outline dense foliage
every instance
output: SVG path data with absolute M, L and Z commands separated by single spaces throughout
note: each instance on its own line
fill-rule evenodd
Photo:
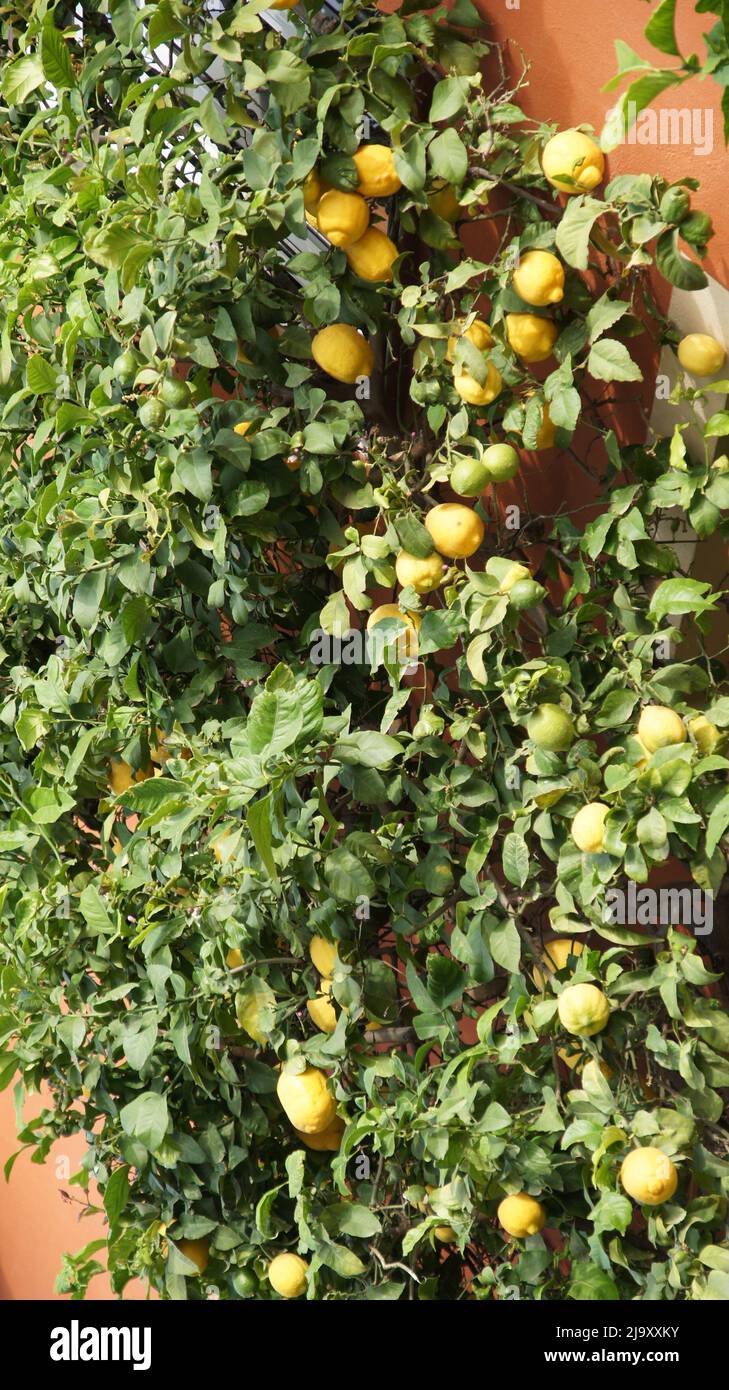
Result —
M 729 1178 L 721 1089 L 729 1087 L 729 1017 L 719 1000 L 709 938 L 604 921 L 605 891 L 669 866 L 717 892 L 724 877 L 729 804 L 721 733 L 729 724 L 723 664 L 707 647 L 721 595 L 683 573 L 668 539 L 676 507 L 702 538 L 727 525 L 729 461 L 711 451 L 729 427 L 724 411 L 701 424 L 707 447 L 691 453 L 683 422 L 672 439 L 622 440 L 605 424 L 604 402 L 642 379 L 634 348 L 679 339 L 652 297 L 653 274 L 696 287 L 709 221 L 657 175 L 621 177 L 566 199 L 543 177 L 539 154 L 553 127 L 532 122 L 469 0 L 433 14 L 411 0 L 393 17 L 351 3 L 324 25 L 308 3 L 286 13 L 287 41 L 258 18 L 261 3 L 235 4 L 213 16 L 180 0 L 105 0 L 66 8 L 40 0 L 1 11 L 5 63 L 0 114 L 0 784 L 2 1081 L 19 1096 L 44 1085 L 43 1114 L 19 1130 L 40 1161 L 58 1139 L 83 1129 L 89 1153 L 75 1182 L 106 1209 L 113 1288 L 140 1274 L 168 1298 L 274 1296 L 264 1274 L 273 1255 L 296 1250 L 308 1260 L 310 1296 L 329 1298 L 729 1298 L 729 1271 L 721 1245 Z M 341 635 L 394 591 L 396 555 L 433 556 L 426 519 L 458 465 L 478 466 L 493 439 L 520 449 L 521 476 L 470 498 L 486 525 L 484 544 L 431 594 L 400 590 L 401 608 L 422 617 L 414 666 L 339 662 L 317 634 Z M 315 178 L 351 192 L 364 136 L 392 146 L 401 189 L 381 205 L 399 252 L 393 283 L 361 280 L 340 248 L 314 239 L 303 198 Z M 551 362 L 534 368 L 512 350 L 506 316 L 529 311 L 511 283 L 520 253 L 555 251 L 567 269 Z M 317 1152 L 297 1138 L 276 1095 L 278 1063 L 297 1076 L 304 1061 L 326 1072 L 346 1126 L 339 1149 Z M 340 385 L 311 360 L 312 335 L 330 323 L 356 324 L 375 348 L 370 384 Z M 655 1144 L 677 1161 L 679 1190 L 665 1206 L 636 1208 L 619 1183 L 620 1161 L 634 1146 Z M 633 734 L 644 703 L 707 716 L 714 731 L 647 753 Z M 600 983 L 612 1007 L 608 1027 L 582 1040 L 564 1031 L 557 996 L 574 981 Z M 485 355 L 457 329 L 476 311 L 489 322 L 501 389 L 489 405 L 468 407 L 453 386 L 453 366 L 484 386 Z M 542 1201 L 548 1232 L 510 1242 L 495 1217 L 501 1198 L 525 1190 Z M 306 1007 L 321 991 L 308 949 L 317 937 L 337 944 L 330 997 L 337 1026 L 321 1032 Z M 554 516 L 529 507 L 530 450 L 548 445 L 563 491 Z M 574 722 L 569 747 L 549 752 L 525 728 L 542 703 L 559 704 Z M 569 832 L 576 811 L 597 799 L 609 807 L 602 851 L 582 854 Z M 97 1243 L 68 1258 L 60 1287 L 80 1298 L 97 1268 Z M 555 933 L 586 946 L 555 972 L 539 959 Z M 482 260 L 464 254 L 457 223 L 479 223 Z M 701 405 L 701 384 L 680 372 L 675 403 Z M 206 1241 L 210 1259 L 201 1278 L 182 1241 Z M 527 587 L 505 583 L 514 560 L 527 567 Z M 591 501 L 570 513 L 576 479 Z

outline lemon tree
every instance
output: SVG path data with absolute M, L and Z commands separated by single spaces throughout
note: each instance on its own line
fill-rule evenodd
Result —
M 688 919 L 622 922 L 606 911 L 607 893 L 672 880 L 718 898 L 726 877 L 729 702 L 720 628 L 723 592 L 685 573 L 669 527 L 678 514 L 701 539 L 726 533 L 729 413 L 703 408 L 722 383 L 724 343 L 684 344 L 677 355 L 673 435 L 627 444 L 605 422 L 614 391 L 640 389 L 645 348 L 682 343 L 652 295 L 654 273 L 686 289 L 699 287 L 709 227 L 690 178 L 671 188 L 659 174 L 611 175 L 592 131 L 529 120 L 519 108 L 520 79 L 482 77 L 487 38 L 470 0 L 442 12 L 414 2 L 393 15 L 348 3 L 325 32 L 307 0 L 270 21 L 258 0 L 221 6 L 215 16 L 181 1 L 4 5 L 0 27 L 13 55 L 1 77 L 0 298 L 0 1076 L 17 1098 L 19 1146 L 41 1163 L 72 1132 L 86 1137 L 76 1196 L 107 1219 L 104 1260 L 117 1296 L 138 1275 L 166 1298 L 483 1299 L 727 1299 L 724 1241 L 729 1175 L 722 1093 L 729 1084 L 729 1028 L 719 934 L 699 936 Z M 101 1265 L 97 1243 L 67 1254 L 57 1287 L 80 1299 Z M 529 498 L 534 454 L 560 477 L 551 513 Z M 42 1110 L 30 1120 L 25 1097 L 41 1089 Z

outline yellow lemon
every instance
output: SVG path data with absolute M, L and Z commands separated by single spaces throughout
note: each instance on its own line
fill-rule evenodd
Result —
M 329 187 L 321 178 L 316 169 L 312 169 L 306 177 L 302 187 L 305 210 L 310 213 L 315 213 L 321 198 Z
M 591 1037 L 604 1029 L 609 1020 L 610 1012 L 607 998 L 601 989 L 590 983 L 582 983 L 568 986 L 560 993 L 558 1001 L 558 1015 L 564 1029 L 571 1034 L 581 1037 Z
M 282 1071 L 277 1082 L 277 1096 L 287 1116 L 295 1129 L 308 1133 L 318 1133 L 330 1128 L 336 1113 L 335 1101 L 329 1089 L 326 1076 L 317 1068 L 309 1066 L 303 1072 L 295 1074 Z
M 177 1247 L 182 1254 L 196 1266 L 200 1275 L 204 1274 L 209 1258 L 209 1242 L 207 1238 L 182 1239 L 177 1242 Z
M 671 708 L 658 705 L 649 705 L 642 709 L 637 728 L 637 736 L 648 752 L 652 754 L 661 748 L 687 741 L 687 730 L 680 716 Z
M 484 321 L 477 318 L 464 330 L 461 324 L 456 326 L 456 332 L 449 337 L 447 342 L 446 359 L 451 363 L 454 357 L 459 337 L 464 336 L 478 349 L 483 352 L 490 348 L 494 345 L 494 339 L 489 325 Z
M 465 213 L 460 204 L 455 190 L 452 185 L 441 181 L 440 185 L 434 188 L 433 192 L 428 195 L 428 204 L 432 212 L 445 221 L 455 223 Z
M 147 768 L 133 772 L 129 764 L 119 759 L 112 759 L 110 766 L 110 787 L 114 794 L 118 795 L 126 791 L 135 784 L 146 780 L 154 775 L 154 769 L 150 763 Z
M 323 328 L 314 336 L 311 346 L 314 360 L 323 371 L 335 379 L 348 384 L 354 384 L 359 377 L 367 377 L 371 374 L 374 363 L 374 355 L 370 345 L 354 326 L 348 324 L 336 323 Z
M 546 144 L 542 154 L 542 168 L 546 178 L 556 188 L 571 195 L 592 191 L 603 180 L 605 164 L 604 155 L 594 140 L 582 132 L 575 129 L 568 129 L 553 136 Z
M 339 1150 L 346 1123 L 339 1116 L 335 1116 L 333 1122 L 326 1130 L 313 1134 L 308 1134 L 295 1129 L 296 1137 L 310 1149 L 316 1151 L 330 1151 L 335 1152 Z
M 435 1238 L 440 1242 L 447 1244 L 453 1243 L 457 1240 L 457 1236 L 452 1226 L 445 1224 L 435 1226 L 434 1231 Z
M 421 623 L 420 615 L 411 612 L 405 613 L 394 603 L 380 605 L 374 609 L 369 615 L 366 626 L 368 631 L 372 631 L 382 622 L 387 619 L 399 619 L 404 629 L 401 633 L 393 634 L 387 645 L 395 645 L 398 655 L 410 660 L 417 658 L 418 646 L 417 633 Z
M 498 1219 L 504 1230 L 514 1238 L 521 1238 L 538 1233 L 546 1223 L 546 1211 L 538 1200 L 527 1193 L 522 1192 L 504 1198 L 499 1205 L 497 1212 Z
M 309 946 L 309 957 L 320 975 L 329 978 L 333 972 L 338 960 L 337 948 L 335 944 L 328 941 L 320 935 L 316 935 L 312 939 Z
M 358 194 L 366 198 L 381 198 L 390 196 L 398 192 L 403 185 L 395 169 L 393 152 L 390 147 L 374 143 L 361 146 L 353 156 L 359 179 L 357 190 Z
M 494 364 L 489 361 L 487 365 L 487 372 L 485 381 L 482 386 L 468 371 L 454 371 L 453 378 L 453 385 L 459 396 L 468 404 L 480 406 L 489 404 L 500 394 L 502 387 L 502 378 Z
M 526 727 L 529 738 L 540 748 L 552 752 L 564 752 L 571 746 L 576 736 L 572 716 L 560 706 L 553 703 L 546 702 L 539 705 L 532 715 L 528 718 Z
M 688 721 L 688 729 L 694 742 L 702 755 L 709 755 L 715 751 L 721 739 L 717 726 L 700 714 Z
M 271 9 L 278 10 L 293 9 L 298 2 L 298 0 L 271 0 L 268 7 Z
M 473 509 L 458 503 L 443 503 L 435 506 L 426 516 L 425 525 L 431 536 L 436 549 L 443 555 L 449 558 L 463 558 L 472 556 L 483 542 L 485 531 L 484 523 Z
M 268 1267 L 267 1276 L 274 1290 L 284 1298 L 296 1298 L 306 1291 L 308 1263 L 295 1253 L 287 1252 L 278 1255 L 271 1261 Z
M 682 366 L 694 376 L 710 376 L 721 370 L 726 358 L 726 350 L 713 336 L 700 333 L 688 334 L 679 342 L 677 351 L 679 360 Z
M 373 282 L 388 282 L 392 280 L 392 267 L 399 253 L 397 246 L 386 234 L 377 228 L 368 227 L 361 237 L 346 250 L 347 261 L 351 269 L 362 279 Z
M 534 447 L 537 451 L 554 447 L 556 432 L 556 428 L 550 417 L 547 405 L 545 403 L 543 411 L 542 423 L 537 434 L 536 443 Z
M 240 968 L 245 964 L 245 960 L 239 948 L 230 948 L 226 955 L 226 964 L 231 969 Z
M 511 313 L 506 315 L 506 329 L 508 341 L 512 349 L 524 362 L 531 363 L 546 360 L 552 353 L 554 345 L 559 333 L 559 327 L 551 320 L 527 313 Z
M 307 1000 L 307 1010 L 312 1021 L 321 1032 L 331 1033 L 335 1031 L 337 1022 L 336 1011 L 328 996 L 331 992 L 332 984 L 331 979 L 321 978 L 321 993 L 314 999 Z
M 550 252 L 539 250 L 529 250 L 523 254 L 512 278 L 512 286 L 521 299 L 534 306 L 543 307 L 558 302 L 563 299 L 565 278 L 564 268 L 558 258 Z
M 596 853 L 601 851 L 603 847 L 604 831 L 604 823 L 610 808 L 605 804 L 600 802 L 590 802 L 579 810 L 572 821 L 571 830 L 572 838 L 579 849 L 586 853 Z
M 678 1178 L 677 1170 L 671 1159 L 660 1149 L 650 1146 L 635 1149 L 627 1155 L 621 1166 L 620 1179 L 625 1191 L 636 1201 L 646 1205 L 657 1206 L 672 1197 L 677 1188 Z
M 348 248 L 364 235 L 369 223 L 369 209 L 367 203 L 359 194 L 343 192 L 336 189 L 332 189 L 322 195 L 317 207 L 316 217 L 319 230 L 334 245 L 340 248 Z
M 417 557 L 404 550 L 397 555 L 395 567 L 397 579 L 402 587 L 410 585 L 420 594 L 425 594 L 437 589 L 442 581 L 444 570 L 444 564 L 441 556 L 435 551 L 427 558 Z
M 546 945 L 542 958 L 544 973 L 538 966 L 533 969 L 533 979 L 540 990 L 544 988 L 547 978 L 556 970 L 564 969 L 570 955 L 579 956 L 584 949 L 584 944 L 579 940 L 564 938 L 556 938 Z

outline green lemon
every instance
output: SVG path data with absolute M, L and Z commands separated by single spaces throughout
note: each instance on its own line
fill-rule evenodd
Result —
M 251 1271 L 243 1269 L 235 1272 L 231 1280 L 233 1288 L 238 1296 L 242 1298 L 249 1298 L 254 1296 L 258 1293 L 259 1283 L 255 1276 Z
M 476 497 L 481 495 L 490 482 L 490 475 L 487 469 L 478 460 L 460 459 L 455 465 L 451 473 L 449 481 L 451 487 L 456 494 L 463 497 Z
M 163 379 L 158 390 L 158 398 L 167 408 L 183 408 L 190 403 L 190 389 L 186 382 L 177 378 L 171 377 Z
M 138 361 L 136 356 L 131 349 L 127 349 L 118 355 L 113 364 L 113 370 L 116 377 L 122 384 L 131 384 L 135 378 L 138 368 Z
M 167 411 L 163 402 L 155 397 L 149 397 L 141 405 L 138 412 L 138 418 L 141 425 L 147 430 L 155 430 L 161 428 L 166 419 Z
M 545 597 L 546 591 L 542 585 L 530 578 L 524 578 L 516 582 L 509 591 L 509 600 L 510 606 L 518 610 L 528 609 L 537 605 Z
M 575 739 L 575 731 L 571 715 L 560 706 L 553 703 L 546 702 L 539 705 L 533 714 L 528 718 L 526 727 L 529 738 L 541 749 L 552 752 L 566 751 Z
M 502 443 L 489 446 L 485 451 L 482 457 L 482 462 L 487 470 L 489 479 L 494 482 L 501 482 L 509 480 L 518 473 L 520 460 L 517 451 L 510 445 Z

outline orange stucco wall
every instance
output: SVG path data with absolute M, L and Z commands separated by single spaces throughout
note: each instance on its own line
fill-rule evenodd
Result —
M 641 34 L 651 9 L 640 0 L 547 0 L 511 0 L 475 0 L 492 24 L 491 37 L 512 45 L 515 66 L 521 49 L 531 62 L 529 84 L 518 96 L 527 113 L 566 125 L 590 121 L 599 130 L 613 98 L 599 90 L 615 69 L 612 39 L 620 37 L 645 56 L 655 56 Z M 33 1165 L 25 1154 L 16 1164 L 8 1186 L 0 1175 L 0 1299 L 50 1298 L 63 1250 L 75 1251 L 104 1230 L 99 1218 L 78 1220 L 81 1207 L 64 1199 L 67 1183 L 56 1171 L 56 1153 L 42 1166 Z M 659 106 L 712 108 L 714 115 L 714 150 L 704 158 L 683 147 L 625 146 L 611 154 L 609 172 L 660 171 L 673 180 L 687 174 L 701 179 L 702 187 L 695 203 L 713 216 L 717 234 L 706 268 L 723 284 L 729 284 L 729 199 L 726 194 L 729 155 L 724 151 L 718 88 L 709 81 L 694 79 L 682 89 L 665 94 Z M 679 0 L 679 37 L 684 52 L 701 51 L 701 33 L 709 27 L 712 16 L 695 16 L 692 0 Z M 16 1148 L 11 1089 L 0 1095 L 0 1166 Z M 67 1156 L 73 1172 L 82 1151 L 82 1142 L 65 1140 L 58 1148 L 61 1157 Z M 91 1282 L 90 1298 L 108 1297 L 108 1285 L 101 1277 Z M 555 467 L 552 454 L 535 461 L 534 482 L 538 484 L 539 470 Z M 476 229 L 468 229 L 469 248 L 478 254 Z M 37 1101 L 26 1108 L 26 1119 L 38 1109 Z M 144 1296 L 139 1286 L 128 1293 L 128 1297 Z M 69 1189 L 73 1197 L 81 1196 L 79 1189 Z

